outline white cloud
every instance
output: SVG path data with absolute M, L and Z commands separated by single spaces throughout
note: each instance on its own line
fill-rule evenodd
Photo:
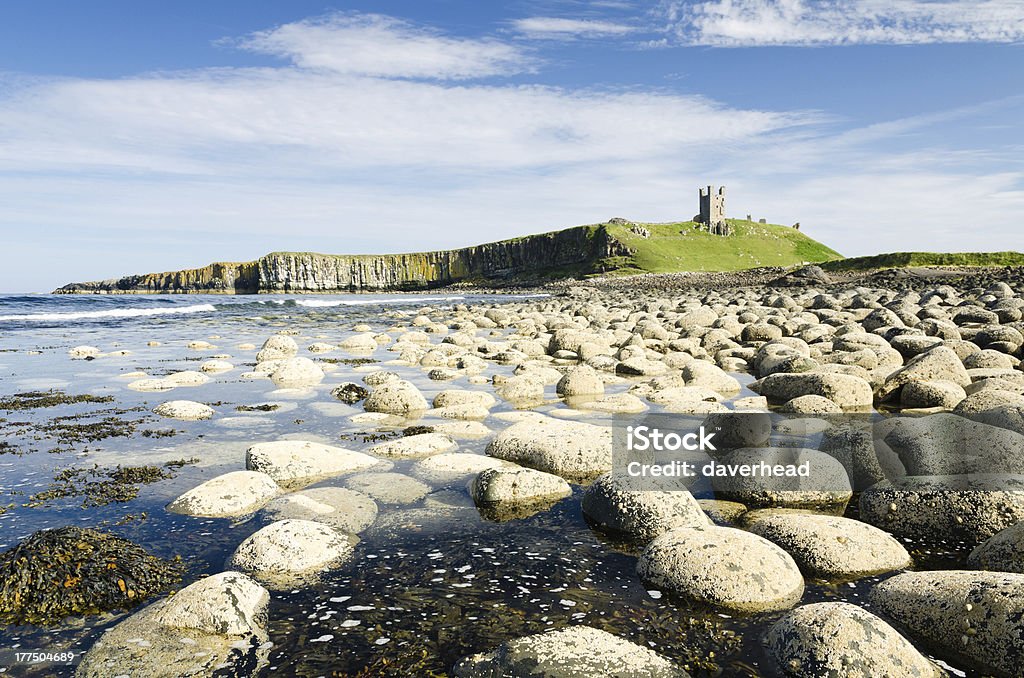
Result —
M 1007 43 L 1024 41 L 1024 3 L 1019 0 L 708 0 L 697 2 L 671 2 L 666 6 L 671 31 L 682 44 L 728 47 L 785 45 L 797 46 L 883 44 L 968 43 L 972 42 Z
M 469 39 L 448 37 L 437 32 L 391 17 L 373 14 L 331 14 L 324 17 L 286 24 L 273 29 L 252 34 L 234 44 L 248 50 L 287 58 L 300 67 L 326 70 L 343 74 L 398 78 L 464 79 L 507 74 L 529 70 L 534 61 L 518 47 L 493 39 Z
M 433 60 L 429 69 L 417 66 L 402 35 L 420 36 L 428 45 L 413 48 L 450 55 L 447 44 L 474 45 L 484 41 L 456 39 L 393 20 L 345 16 L 347 51 L 339 50 L 334 29 L 318 32 L 324 20 L 279 27 L 266 35 L 300 36 L 278 51 L 293 62 L 272 68 L 233 68 L 150 74 L 121 79 L 6 79 L 0 89 L 0 229 L 0 290 L 50 289 L 66 282 L 255 257 L 275 249 L 345 252 L 407 251 L 459 246 L 622 216 L 657 221 L 691 217 L 696 186 L 714 181 L 730 185 L 730 213 L 752 212 L 786 224 L 800 220 L 807 232 L 844 252 L 858 255 L 881 249 L 920 249 L 921 223 L 930 225 L 929 249 L 965 249 L 962 227 L 980 218 L 987 228 L 974 234 L 970 249 L 1011 249 L 1018 240 L 1008 216 L 1024 213 L 1020 149 L 999 158 L 967 159 L 970 149 L 918 148 L 915 153 L 896 153 L 891 141 L 944 124 L 974 125 L 984 111 L 971 108 L 846 131 L 820 113 L 730 107 L 702 97 L 647 90 L 574 89 L 470 80 L 454 74 L 496 73 L 495 60 Z M 336 54 L 341 63 L 311 55 Z
M 528 17 L 512 21 L 514 29 L 518 32 L 530 38 L 553 39 L 594 38 L 621 36 L 637 31 L 635 27 L 625 24 L 602 20 L 574 19 L 555 17 Z

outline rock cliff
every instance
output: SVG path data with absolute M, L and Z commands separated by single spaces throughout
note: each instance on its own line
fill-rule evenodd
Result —
M 228 294 L 350 292 L 362 292 L 429 289 L 464 282 L 492 285 L 537 281 L 559 275 L 600 272 L 605 258 L 631 256 L 632 250 L 610 234 L 604 225 L 579 227 L 459 249 L 419 253 L 378 255 L 331 255 L 311 253 L 277 252 L 245 263 L 216 263 L 200 268 L 173 272 L 136 275 L 100 281 L 67 284 L 54 292 L 65 294 L 90 294 L 224 293 Z

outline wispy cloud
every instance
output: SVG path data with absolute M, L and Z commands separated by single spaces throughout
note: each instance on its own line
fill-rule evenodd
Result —
M 538 16 L 519 19 L 512 22 L 514 30 L 527 37 L 538 39 L 558 39 L 597 38 L 613 36 L 622 36 L 637 31 L 637 27 L 611 21 Z
M 285 57 L 302 68 L 327 70 L 341 74 L 395 78 L 467 79 L 521 72 L 533 68 L 534 60 L 519 47 L 493 39 L 471 39 L 450 37 L 433 30 L 391 17 L 374 14 L 348 14 L 336 13 L 319 18 L 286 24 L 270 30 L 258 32 L 229 43 L 251 51 Z
M 281 57 L 280 66 L 144 74 L 122 79 L 5 79 L 0 85 L 0 217 L 0 289 L 51 288 L 63 282 L 253 257 L 275 249 L 363 252 L 427 249 L 468 244 L 618 216 L 665 221 L 694 214 L 693 188 L 711 181 L 730 185 L 730 213 L 752 213 L 785 223 L 800 220 L 811 235 L 852 254 L 878 248 L 912 249 L 922 233 L 915 215 L 927 215 L 931 248 L 962 248 L 957 229 L 980 218 L 988 225 L 973 244 L 976 248 L 1007 249 L 1015 239 L 1005 215 L 1024 213 L 1021 154 L 969 163 L 961 151 L 938 148 L 900 154 L 890 147 L 894 138 L 947 123 L 952 115 L 983 124 L 985 111 L 969 109 L 846 131 L 822 112 L 731 106 L 700 96 L 637 87 L 624 90 L 523 84 L 536 64 L 515 39 L 454 37 L 387 17 L 346 15 L 287 24 L 234 43 Z M 885 229 L 885 244 L 864 236 Z M 495 76 L 519 71 L 514 82 Z M 41 251 L 53 265 L 39 266 Z
M 669 2 L 666 6 L 670 33 L 682 44 L 724 47 L 772 46 L 816 46 L 872 44 L 984 43 L 1010 43 L 1024 40 L 1024 4 L 1019 0 L 710 0 L 694 2 Z

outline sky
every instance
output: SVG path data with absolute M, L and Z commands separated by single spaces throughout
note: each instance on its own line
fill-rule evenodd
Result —
M 381 0 L 370 2 L 236 0 L 176 2 L 16 0 L 0 4 L 0 292 L 48 291 L 65 283 L 251 259 L 278 250 L 373 254 L 458 247 L 621 217 L 652 222 L 691 219 L 699 185 L 727 185 L 727 215 L 791 224 L 849 256 L 901 250 L 1024 250 L 1024 3 L 1019 0 L 552 0 Z

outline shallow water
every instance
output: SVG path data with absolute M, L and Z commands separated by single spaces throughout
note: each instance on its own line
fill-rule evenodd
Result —
M 183 584 L 223 570 L 226 558 L 243 539 L 266 523 L 260 513 L 247 520 L 193 518 L 167 513 L 163 507 L 182 492 L 221 473 L 244 468 L 244 452 L 252 443 L 283 438 L 315 440 L 360 450 L 370 446 L 377 427 L 352 423 L 348 417 L 363 410 L 334 401 L 329 391 L 342 381 L 359 381 L 369 367 L 339 363 L 319 387 L 301 393 L 277 391 L 270 380 L 240 380 L 258 351 L 237 349 L 242 342 L 259 346 L 271 333 L 294 329 L 301 349 L 316 341 L 340 342 L 358 322 L 372 325 L 374 333 L 411 320 L 417 308 L 492 303 L 506 298 L 493 296 L 442 297 L 426 295 L 237 298 L 197 295 L 186 297 L 0 297 L 0 396 L 51 389 L 115 398 L 111 403 L 83 403 L 0 413 L 4 447 L 0 456 L 0 506 L 10 506 L 0 517 L 0 551 L 11 547 L 36 530 L 72 524 L 104 529 L 126 537 L 162 557 L 182 556 L 189 567 Z M 434 485 L 429 496 L 410 505 L 382 505 L 377 523 L 363 534 L 353 559 L 305 589 L 273 593 L 270 611 L 271 673 L 283 675 L 442 675 L 463 655 L 490 649 L 510 638 L 578 623 L 600 627 L 681 661 L 697 676 L 775 676 L 758 639 L 779 614 L 739 618 L 683 604 L 644 586 L 635 574 L 636 551 L 589 528 L 579 509 L 580 489 L 554 507 L 524 519 L 501 522 L 483 520 L 466 493 L 467 478 Z M 140 487 L 137 499 L 84 509 L 80 495 L 29 505 L 31 496 L 50 487 L 61 468 L 155 464 L 194 458 L 171 478 Z M 85 652 L 99 634 L 124 615 L 100 615 L 69 621 L 59 628 L 18 627 L 0 630 L 0 647 Z M 140 393 L 126 388 L 128 373 L 142 371 L 151 376 L 197 368 L 201 361 L 226 353 L 237 368 L 214 376 L 209 384 L 161 393 Z M 83 442 L 55 440 L 54 418 L 80 416 L 56 422 L 87 423 L 109 418 L 133 423 L 123 436 Z M 850 583 L 809 582 L 802 603 L 841 599 L 862 604 L 877 576 Z M 176 398 L 211 403 L 218 414 L 208 422 L 164 420 L 150 413 L 154 406 Z M 920 568 L 958 567 L 966 551 L 962 549 L 908 544 Z M 417 384 L 428 399 L 445 388 L 473 388 L 463 380 L 432 382 L 419 367 L 384 365 Z M 90 361 L 69 359 L 67 349 L 85 343 L 108 353 L 125 349 L 129 355 L 106 355 Z M 382 347 L 372 354 L 327 353 L 328 359 L 365 358 L 385 362 L 398 356 Z M 487 440 L 459 440 L 460 452 L 483 453 Z M 31 672 L 18 667 L 16 675 L 55 675 L 52 664 Z M 238 411 L 236 407 L 278 403 L 274 411 Z M 509 374 L 513 366 L 490 363 L 486 374 Z M 546 410 L 565 407 L 548 387 Z M 215 349 L 190 350 L 187 342 L 208 340 Z M 405 473 L 413 462 L 398 459 L 392 471 Z M 494 431 L 509 424 L 492 417 L 485 422 Z M 343 476 L 316 485 L 345 485 Z M 503 402 L 493 412 L 509 410 Z

